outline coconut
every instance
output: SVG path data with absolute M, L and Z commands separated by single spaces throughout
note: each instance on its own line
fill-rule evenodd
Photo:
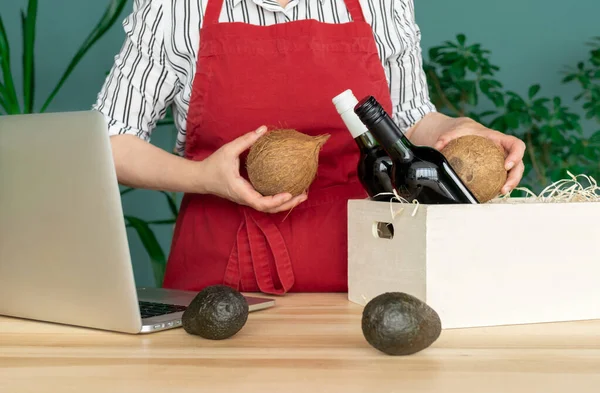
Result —
M 256 141 L 250 149 L 246 163 L 246 168 L 250 182 L 257 191 L 264 196 L 269 196 L 284 193 L 289 193 L 294 196 L 300 195 L 307 190 L 316 178 L 320 153 L 321 149 L 330 136 L 329 134 L 314 136 L 307 135 L 292 129 L 279 129 L 268 132 Z
M 484 203 L 498 196 L 507 178 L 507 172 L 505 168 L 505 155 L 502 149 L 491 140 L 485 137 L 476 135 L 467 135 L 455 139 L 449 142 L 441 151 L 460 178 L 474 195 L 480 203 Z

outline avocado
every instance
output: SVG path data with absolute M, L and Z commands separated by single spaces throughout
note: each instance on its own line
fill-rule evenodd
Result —
M 213 340 L 220 340 L 229 338 L 238 333 L 246 323 L 248 318 L 249 308 L 247 301 L 243 295 L 237 291 L 225 285 L 214 285 L 205 288 L 197 294 L 183 314 L 182 319 L 182 325 L 185 331 L 190 334 Z
M 402 355 L 410 355 L 425 349 L 435 342 L 441 334 L 441 322 L 438 313 L 425 303 L 412 295 L 400 292 L 388 292 L 380 295 L 369 301 L 363 310 L 362 319 L 362 332 L 367 342 L 375 348 L 386 354 L 395 356 Z

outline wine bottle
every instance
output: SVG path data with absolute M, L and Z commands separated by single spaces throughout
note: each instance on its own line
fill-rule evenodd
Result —
M 357 145 L 360 151 L 360 155 L 357 167 L 357 172 L 358 178 L 371 200 L 380 201 L 389 201 L 394 197 L 391 177 L 392 161 L 385 151 L 354 112 L 354 108 L 358 101 L 351 90 L 346 90 L 332 99 L 333 103 L 347 128 Z
M 355 105 L 354 111 L 362 122 L 391 158 L 393 163 L 391 175 L 393 186 L 401 197 L 411 202 L 415 200 L 424 204 L 451 204 L 455 203 L 474 204 L 478 203 L 477 199 L 464 184 L 441 152 L 433 148 L 425 146 L 417 146 L 411 143 L 401 130 L 389 116 L 373 96 L 367 96 Z

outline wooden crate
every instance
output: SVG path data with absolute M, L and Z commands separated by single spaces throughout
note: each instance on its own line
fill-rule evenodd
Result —
M 362 305 L 377 295 L 391 291 L 407 292 L 426 302 L 440 314 L 444 328 L 456 328 L 593 319 L 600 318 L 600 230 L 600 202 L 552 203 L 530 202 L 525 199 L 514 199 L 508 202 L 473 205 L 426 205 L 394 204 L 393 210 L 404 209 L 393 219 L 390 203 L 351 199 L 348 204 L 349 250 L 348 260 L 349 300 Z M 386 235 L 387 224 L 393 225 L 393 238 Z

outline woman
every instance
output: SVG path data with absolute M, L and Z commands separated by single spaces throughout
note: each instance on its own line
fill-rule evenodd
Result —
M 503 192 L 514 188 L 522 177 L 524 144 L 515 138 L 488 129 L 468 119 L 452 119 L 436 112 L 429 99 L 421 61 L 420 33 L 414 19 L 413 0 L 138 0 L 133 13 L 124 23 L 127 37 L 94 107 L 107 116 L 119 182 L 133 187 L 185 192 L 174 236 L 164 283 L 165 287 L 193 290 L 222 283 L 243 291 L 282 294 L 292 291 L 347 291 L 346 202 L 366 195 L 356 177 L 357 149 L 331 102 L 332 97 L 349 88 L 359 97 L 373 94 L 414 143 L 442 148 L 449 140 L 465 134 L 485 135 L 505 148 L 510 175 Z M 328 133 L 332 135 L 322 150 L 318 175 L 308 194 L 260 196 L 244 178 L 243 160 L 248 148 L 270 127 L 289 127 L 311 135 Z M 181 156 L 172 155 L 148 143 L 154 126 L 172 104 L 179 133 L 176 146 Z

